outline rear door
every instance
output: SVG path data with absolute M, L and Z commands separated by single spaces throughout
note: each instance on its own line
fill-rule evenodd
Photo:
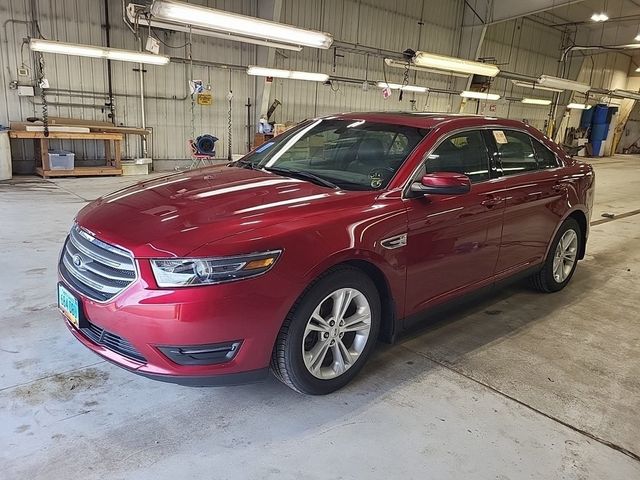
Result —
M 505 202 L 502 188 L 493 176 L 489 152 L 481 130 L 470 130 L 452 134 L 444 139 L 426 159 L 414 179 L 418 180 L 424 173 L 453 172 L 466 174 L 472 182 L 471 192 L 461 195 L 428 195 L 423 198 L 408 199 L 407 277 L 406 311 L 408 315 L 418 312 L 431 305 L 447 299 L 468 288 L 490 281 L 497 261 Z
M 541 143 L 525 132 L 506 129 L 495 129 L 488 138 L 496 150 L 498 161 L 498 168 L 504 183 L 506 203 L 501 245 L 496 271 L 497 275 L 506 275 L 541 262 L 560 218 L 562 198 L 566 191 L 559 179 L 559 163 L 556 155 Z

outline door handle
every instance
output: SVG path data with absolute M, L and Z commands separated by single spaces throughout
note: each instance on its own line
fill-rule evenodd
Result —
M 492 197 L 485 200 L 481 202 L 482 205 L 488 208 L 492 208 L 497 205 L 498 205 L 503 202 L 504 198 L 497 196 L 496 197 Z

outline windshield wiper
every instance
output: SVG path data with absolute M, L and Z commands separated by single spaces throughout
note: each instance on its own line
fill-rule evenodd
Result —
M 257 167 L 258 162 L 255 162 L 238 160 L 237 161 L 230 163 L 229 166 L 231 166 L 249 169 L 255 170 Z
M 264 170 L 277 174 L 305 180 L 327 187 L 335 189 L 340 188 L 336 184 L 316 175 L 306 171 L 276 167 L 263 167 Z

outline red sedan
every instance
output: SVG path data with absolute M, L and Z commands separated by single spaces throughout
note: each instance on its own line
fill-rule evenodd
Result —
M 545 292 L 559 291 L 570 281 L 578 260 L 584 257 L 594 191 L 593 168 L 571 157 L 536 129 L 520 122 L 486 117 L 411 113 L 351 113 L 309 120 L 258 148 L 234 164 L 191 171 L 143 182 L 94 201 L 80 212 L 64 246 L 59 265 L 58 302 L 72 334 L 92 351 L 129 370 L 155 379 L 192 385 L 233 384 L 265 378 L 270 368 L 280 380 L 301 393 L 324 394 L 346 385 L 361 369 L 379 338 L 390 341 L 426 310 L 506 279 L 530 276 L 534 287 Z

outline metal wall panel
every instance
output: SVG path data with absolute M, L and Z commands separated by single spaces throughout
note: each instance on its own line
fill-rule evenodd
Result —
M 450 55 L 457 54 L 464 1 L 400 0 L 392 3 L 382 0 L 283 0 L 281 22 L 329 32 L 339 41 L 396 51 L 412 48 Z M 3 86 L 16 79 L 16 68 L 21 62 L 20 46 L 23 38 L 30 34 L 30 26 L 20 22 L 31 20 L 31 3 L 35 4 L 42 34 L 49 39 L 100 45 L 105 45 L 103 1 L 97 0 L 3 0 L 0 4 L 0 24 L 10 19 L 0 41 Z M 274 117 L 277 122 L 295 122 L 313 116 L 344 111 L 387 110 L 450 111 L 454 99 L 448 94 L 406 94 L 401 102 L 396 91 L 390 99 L 383 99 L 380 89 L 372 85 L 366 92 L 360 83 L 335 82 L 332 87 L 308 82 L 275 79 L 270 97 L 282 102 Z M 186 141 L 192 134 L 191 104 L 187 85 L 191 68 L 188 64 L 172 62 L 169 66 L 145 66 L 146 124 L 154 129 L 149 152 L 155 159 L 185 159 L 189 157 Z M 234 153 L 246 152 L 247 132 L 246 99 L 253 98 L 265 79 L 246 76 L 244 71 L 199 65 L 193 65 L 193 77 L 211 85 L 215 104 L 209 107 L 195 105 L 193 112 L 193 128 L 195 135 L 210 133 L 218 137 L 218 156 L 225 157 L 229 140 L 227 130 L 228 105 L 226 95 L 230 88 L 233 92 L 232 149 Z M 104 60 L 46 55 L 46 77 L 57 91 L 48 95 L 50 115 L 106 121 L 107 68 Z M 495 57 L 504 69 L 532 74 L 556 73 L 560 44 L 560 33 L 528 20 L 518 20 L 488 27 L 482 55 Z M 305 48 L 301 52 L 277 51 L 275 67 L 299 70 L 321 71 L 335 76 L 374 81 L 402 82 L 403 70 L 383 66 L 382 58 L 341 49 L 319 50 Z M 112 62 L 117 123 L 138 126 L 141 122 L 137 64 Z M 257 46 L 194 35 L 192 51 L 194 59 L 236 65 L 256 63 Z M 38 99 L 18 97 L 16 92 L 3 88 L 0 98 L 0 124 L 42 115 Z M 134 37 L 122 21 L 120 0 L 109 0 L 112 47 L 137 49 Z M 528 119 L 538 125 L 545 120 L 547 109 L 498 102 L 495 114 Z M 257 0 L 199 0 L 195 3 L 256 16 Z M 188 34 L 158 32 L 165 44 L 161 51 L 174 57 L 187 57 Z M 410 72 L 409 83 L 443 89 L 453 88 L 456 80 L 452 76 Z M 60 146 L 74 151 L 80 163 L 103 156 L 99 142 L 67 142 Z M 32 171 L 33 155 L 29 142 L 12 142 L 17 171 Z M 492 88 L 503 95 L 522 96 L 525 92 L 513 88 L 510 82 L 497 79 Z M 133 158 L 141 155 L 139 138 L 132 135 L 126 142 L 123 156 Z M 25 62 L 33 68 L 31 52 L 24 48 Z M 467 109 L 475 112 L 475 102 L 468 102 Z

